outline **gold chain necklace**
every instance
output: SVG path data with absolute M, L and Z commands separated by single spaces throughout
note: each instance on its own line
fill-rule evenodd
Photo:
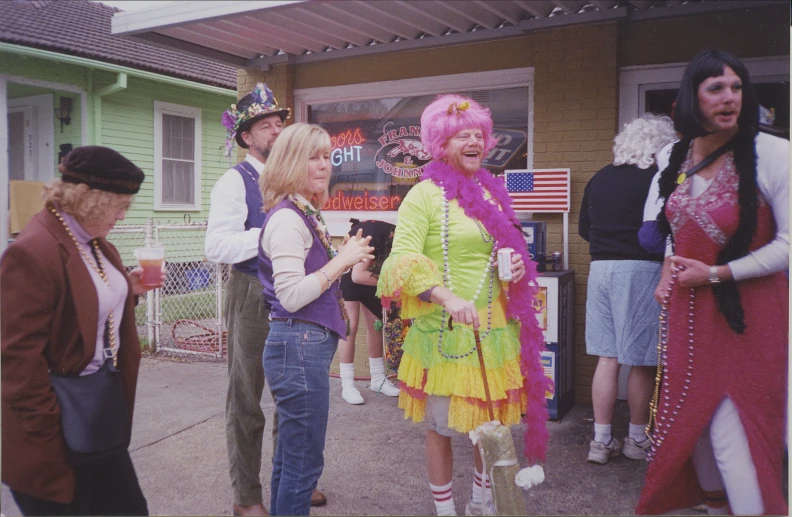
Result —
M 103 281 L 109 288 L 109 280 L 106 273 L 106 268 L 98 245 L 97 238 L 90 241 L 96 254 L 96 261 L 92 260 L 90 256 L 82 249 L 67 223 L 59 212 L 53 206 L 48 206 L 49 210 L 57 217 L 64 227 L 67 233 L 72 240 L 83 259 L 87 263 L 94 269 Z M 117 344 L 114 332 L 114 315 L 112 310 L 108 313 L 107 325 L 110 355 L 111 354 L 114 367 L 117 367 L 118 358 L 117 355 Z

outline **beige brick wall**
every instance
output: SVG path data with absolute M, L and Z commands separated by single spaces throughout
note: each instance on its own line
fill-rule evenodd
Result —
M 568 167 L 571 171 L 572 188 L 569 227 L 570 266 L 576 272 L 575 326 L 576 402 L 589 402 L 591 397 L 591 382 L 597 358 L 585 355 L 585 316 L 586 286 L 589 264 L 588 244 L 578 236 L 578 216 L 584 188 L 594 172 L 612 161 L 612 145 L 617 126 L 618 94 L 618 67 L 616 59 L 618 42 L 618 24 L 608 23 L 541 32 L 536 34 L 534 117 L 534 168 Z M 562 216 L 534 214 L 534 219 L 548 221 L 547 251 L 562 250 Z

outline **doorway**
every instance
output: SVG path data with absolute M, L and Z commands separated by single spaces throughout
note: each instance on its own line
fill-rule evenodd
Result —
M 7 100 L 8 146 L 9 180 L 39 181 L 46 182 L 55 177 L 54 143 L 53 93 L 40 95 L 17 98 Z

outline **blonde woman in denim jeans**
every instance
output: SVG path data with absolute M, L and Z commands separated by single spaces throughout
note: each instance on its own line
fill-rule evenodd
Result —
M 263 355 L 265 376 L 276 403 L 278 415 L 278 437 L 271 479 L 271 498 L 270 511 L 272 515 L 309 515 L 311 495 L 323 470 L 323 456 L 329 409 L 329 368 L 339 340 L 348 336 L 348 321 L 340 291 L 339 280 L 342 273 L 360 261 L 373 259 L 372 248 L 361 232 L 350 238 L 336 252 L 319 209 L 328 195 L 328 185 L 331 173 L 329 135 L 320 126 L 297 123 L 285 129 L 274 145 L 260 180 L 266 218 L 262 228 L 259 250 L 259 271 L 264 297 L 271 306 L 270 329 Z

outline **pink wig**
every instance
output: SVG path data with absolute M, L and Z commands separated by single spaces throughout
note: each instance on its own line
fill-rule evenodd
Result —
M 440 96 L 426 107 L 421 117 L 421 139 L 424 149 L 428 150 L 434 159 L 438 160 L 445 157 L 443 146 L 449 139 L 463 130 L 475 128 L 481 130 L 484 134 L 484 152 L 487 153 L 495 146 L 496 142 L 492 135 L 493 125 L 489 109 L 484 108 L 472 99 L 456 94 L 448 94 Z M 465 102 L 469 107 L 465 108 Z M 460 105 L 464 109 L 459 109 Z

